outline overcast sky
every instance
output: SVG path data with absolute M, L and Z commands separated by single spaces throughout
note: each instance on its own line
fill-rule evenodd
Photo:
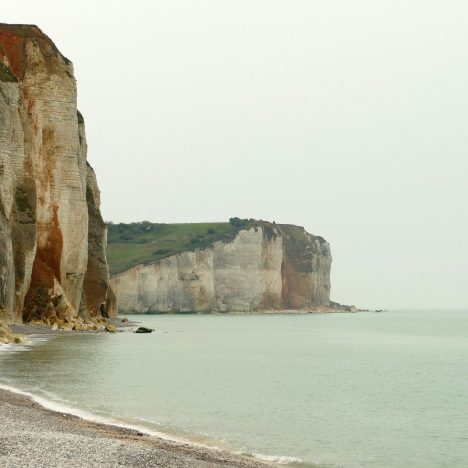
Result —
M 334 261 L 332 269 L 332 298 L 342 303 L 381 308 L 427 307 L 468 308 L 468 2 L 464 0 L 137 0 L 129 1 L 107 0 L 3 0 L 0 16 L 3 22 L 37 24 L 75 64 L 80 108 L 86 120 L 90 163 L 95 167 L 102 192 L 102 209 L 105 220 L 171 222 L 225 221 L 233 215 L 303 225 L 310 232 L 325 237 L 331 244 Z

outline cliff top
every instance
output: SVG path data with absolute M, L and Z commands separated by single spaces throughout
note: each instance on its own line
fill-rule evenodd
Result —
M 45 36 L 44 34 L 38 26 L 33 24 L 17 24 L 1 23 L 0 21 L 0 31 L 5 32 L 9 32 L 19 36 L 26 37 L 31 37 L 39 35 Z
M 111 274 L 121 272 L 140 264 L 155 261 L 186 251 L 205 248 L 217 241 L 229 242 L 247 223 L 241 225 L 235 222 L 219 223 L 197 223 L 169 224 L 153 223 L 146 221 L 134 223 L 122 223 L 116 224 L 108 223 L 108 241 L 107 256 Z
M 107 258 L 111 274 L 115 274 L 129 269 L 141 264 L 145 264 L 158 261 L 164 258 L 186 251 L 192 251 L 209 247 L 218 241 L 225 242 L 231 242 L 239 231 L 256 227 L 262 227 L 266 236 L 270 238 L 276 235 L 274 228 L 277 227 L 279 231 L 286 233 L 292 245 L 296 245 L 296 238 L 300 239 L 300 234 L 304 233 L 304 228 L 299 226 L 278 224 L 250 219 L 231 218 L 229 222 L 221 223 L 198 223 L 164 224 L 145 221 L 133 223 L 108 223 L 108 237 Z M 301 240 L 298 244 L 298 250 L 302 251 Z M 312 236 L 323 241 L 322 237 Z
M 35 25 L 0 23 L 0 62 L 3 66 L 0 70 L 0 81 L 15 81 L 23 78 L 26 64 L 26 53 L 25 46 L 28 41 L 33 41 L 40 49 L 44 57 L 47 57 L 47 64 L 51 72 L 56 71 L 57 67 L 55 62 L 57 58 L 61 59 L 67 64 L 71 63 L 68 59 L 62 55 L 52 40 Z M 16 80 L 12 80 L 10 75 L 14 76 Z

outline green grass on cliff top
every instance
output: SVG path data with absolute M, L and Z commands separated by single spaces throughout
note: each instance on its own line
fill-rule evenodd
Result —
M 224 241 L 228 242 L 233 239 L 240 229 L 249 227 L 255 224 L 254 220 L 231 218 L 230 222 L 222 223 L 159 224 L 145 221 L 136 223 L 123 224 L 108 223 L 108 235 L 107 258 L 111 274 L 119 273 L 140 264 L 147 264 L 181 252 L 205 248 L 217 241 Z

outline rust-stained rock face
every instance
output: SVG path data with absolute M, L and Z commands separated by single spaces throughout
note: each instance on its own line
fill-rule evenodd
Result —
M 313 310 L 318 311 L 345 310 L 342 306 L 330 302 L 330 270 L 332 261 L 329 244 L 323 238 L 309 234 L 300 226 L 269 223 L 261 221 L 254 227 L 240 231 L 231 242 L 218 241 L 211 247 L 201 250 L 187 251 L 144 265 L 140 265 L 113 276 L 111 281 L 112 287 L 116 294 L 119 310 L 126 313 L 136 312 L 237 311 Z
M 83 119 L 77 111 L 77 95 L 72 63 L 61 54 L 51 40 L 35 26 L 0 24 L 0 318 L 10 322 L 28 320 L 42 320 L 52 315 L 65 319 L 80 315 L 84 317 L 97 317 L 106 312 L 108 272 L 105 254 L 106 229 L 99 211 L 99 192 L 93 171 L 86 161 L 86 143 Z

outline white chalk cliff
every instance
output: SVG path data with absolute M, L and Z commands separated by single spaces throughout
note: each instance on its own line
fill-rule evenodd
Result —
M 37 26 L 0 24 L 0 319 L 10 323 L 58 317 L 65 321 L 79 316 L 85 318 L 107 315 L 113 308 L 108 299 L 108 271 L 106 259 L 106 228 L 99 211 L 99 194 L 93 170 L 86 161 L 87 149 L 83 117 L 77 112 L 77 92 L 72 63 L 61 54 L 51 40 Z
M 229 311 L 296 310 L 326 310 L 342 307 L 330 301 L 330 271 L 332 259 L 329 244 L 323 238 L 309 234 L 302 227 L 259 222 L 257 226 L 239 232 L 231 242 L 216 241 L 211 247 L 198 250 L 185 251 L 151 263 L 139 265 L 114 275 L 111 279 L 112 288 L 116 294 L 119 311 L 127 313 L 211 311 L 225 312 Z

